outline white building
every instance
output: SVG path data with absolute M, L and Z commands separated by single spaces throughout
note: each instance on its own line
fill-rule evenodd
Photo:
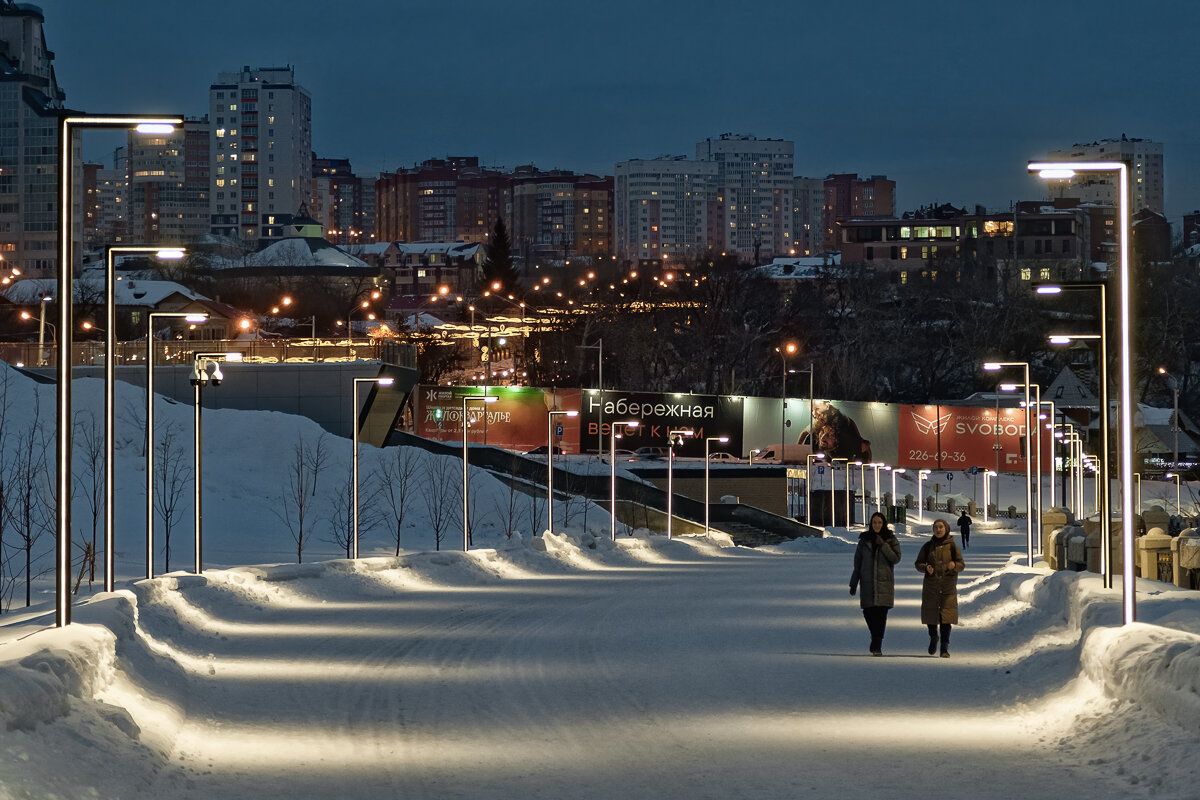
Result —
M 0 0 L 0 116 L 5 131 L 0 139 L 0 257 L 4 267 L 16 267 L 29 277 L 54 275 L 57 263 L 57 121 L 65 96 L 58 86 L 52 62 L 53 54 L 47 47 L 43 31 L 44 15 L 36 5 Z M 77 162 L 76 211 L 76 239 L 82 239 L 83 221 L 82 179 Z
M 793 211 L 794 147 L 792 141 L 757 138 L 738 134 L 723 134 L 696 144 L 696 159 L 716 165 L 721 234 L 713 242 L 715 248 L 746 261 L 761 263 L 774 257 L 791 255 L 794 248 L 792 231 Z
M 250 69 L 247 65 L 239 72 L 218 73 L 217 82 L 210 86 L 211 154 L 210 189 L 210 232 L 254 241 L 282 238 L 284 223 L 311 200 L 312 157 L 311 138 L 311 95 L 295 82 L 293 67 Z
M 619 259 L 636 262 L 701 256 L 709 247 L 711 220 L 717 197 L 716 191 L 717 165 L 710 163 L 687 160 L 682 157 L 663 157 L 654 159 L 624 161 L 616 164 L 614 170 L 614 189 L 615 251 Z
M 128 233 L 130 241 L 142 244 L 188 244 L 209 233 L 210 150 L 211 126 L 206 118 L 188 119 L 171 133 L 163 135 L 145 135 L 129 134 L 127 150 L 128 188 Z
M 1122 161 L 1128 165 L 1130 180 L 1130 209 L 1132 214 L 1147 208 L 1164 214 L 1164 166 L 1163 143 L 1146 139 L 1128 138 L 1122 134 L 1121 139 L 1106 139 L 1090 143 L 1072 145 L 1071 149 L 1053 151 L 1048 154 L 1047 161 Z M 1079 197 L 1082 201 L 1113 206 L 1117 205 L 1117 177 L 1103 173 L 1079 172 L 1073 179 L 1050 182 L 1053 196 Z

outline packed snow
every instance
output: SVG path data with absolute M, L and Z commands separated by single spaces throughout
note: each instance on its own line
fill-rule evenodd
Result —
M 456 510 L 437 550 L 435 493 L 439 462 L 454 466 L 446 485 L 461 477 L 461 462 L 411 450 L 420 487 L 395 539 L 396 520 L 372 516 L 354 561 L 332 537 L 349 467 L 349 441 L 330 438 L 312 509 L 316 527 L 298 565 L 296 544 L 279 515 L 297 442 L 321 438 L 315 424 L 279 413 L 205 411 L 205 572 L 145 578 L 139 392 L 122 384 L 118 400 L 117 592 L 82 583 L 71 627 L 53 628 L 52 584 L 38 577 L 31 609 L 14 602 L 0 629 L 0 798 L 327 797 L 535 798 L 928 797 L 1194 797 L 1200 732 L 1200 593 L 1139 580 L 1139 624 L 1120 626 L 1120 589 L 1103 589 L 1099 576 L 1024 566 L 1024 528 L 976 520 L 959 589 L 962 624 L 953 630 L 950 659 L 930 658 L 918 616 L 921 577 L 911 565 L 927 528 L 910 517 L 882 659 L 868 656 L 866 626 L 847 585 L 857 529 L 755 550 L 735 546 L 723 535 L 669 539 L 640 530 L 609 540 L 607 515 L 594 505 L 561 503 L 554 512 L 563 534 L 529 535 L 538 519 L 515 499 L 508 484 L 480 471 L 470 479 L 480 510 L 472 549 L 464 554 Z M 54 392 L 5 371 L 4 434 L 19 442 L 37 407 L 50 419 Z M 172 569 L 191 568 L 189 504 L 172 539 Z M 155 422 L 190 433 L 191 407 L 159 401 Z M 99 416 L 99 381 L 77 382 L 77 409 Z M 363 463 L 400 463 L 397 451 L 362 447 Z M 1145 483 L 1146 495 L 1174 499 L 1174 485 Z M 91 526 L 77 495 L 76 529 Z

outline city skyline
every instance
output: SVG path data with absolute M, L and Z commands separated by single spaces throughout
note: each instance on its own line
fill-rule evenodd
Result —
M 207 89 L 219 71 L 289 65 L 313 98 L 313 149 L 323 157 L 348 158 L 363 177 L 448 155 L 477 155 L 485 164 L 512 167 L 522 163 L 610 175 L 616 161 L 692 153 L 696 143 L 729 131 L 796 142 L 796 175 L 883 174 L 896 181 L 898 212 L 935 202 L 997 209 L 1044 192 L 1022 169 L 1025 162 L 1073 144 L 1126 135 L 1165 143 L 1166 213 L 1173 224 L 1199 204 L 1197 139 L 1171 100 L 1188 96 L 1174 59 L 1198 26 L 1166 16 L 1126 27 L 1080 19 L 1070 9 L 1019 2 L 1003 13 L 939 3 L 919 14 L 881 2 L 857 3 L 852 9 L 740 6 L 736 17 L 717 4 L 649 6 L 624 2 L 567 13 L 536 1 L 493 6 L 471 1 L 411 9 L 384 2 L 357 2 L 350 13 L 330 14 L 328 3 L 208 4 L 204 16 L 184 22 L 185 33 L 161 33 L 162 7 L 140 0 L 100 7 L 59 0 L 42 0 L 48 45 L 69 106 L 87 111 L 158 111 L 200 116 L 207 111 Z M 1090 6 L 1090 20 L 1112 20 L 1123 6 L 1104 1 Z M 1116 74 L 1108 74 L 1113 52 L 1127 54 Z M 95 161 L 106 153 L 89 139 L 84 152 Z

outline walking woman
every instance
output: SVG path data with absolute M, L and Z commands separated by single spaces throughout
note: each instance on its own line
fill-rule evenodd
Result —
M 900 546 L 893 532 L 888 526 L 883 514 L 877 512 L 872 515 L 867 530 L 861 534 L 854 556 L 854 569 L 850 579 L 849 590 L 852 597 L 861 584 L 860 605 L 870 633 L 870 653 L 875 656 L 882 656 L 882 641 L 884 637 L 888 612 L 894 605 L 894 566 L 901 558 Z
M 928 653 L 933 656 L 940 646 L 940 657 L 949 658 L 948 644 L 952 625 L 958 623 L 957 596 L 957 575 L 966 568 L 962 554 L 950 534 L 948 524 L 941 518 L 932 523 L 933 537 L 922 546 L 915 563 L 916 569 L 924 574 L 921 608 L 921 620 L 927 627 L 930 636 Z

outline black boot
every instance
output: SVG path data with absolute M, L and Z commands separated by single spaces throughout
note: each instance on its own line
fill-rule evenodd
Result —
M 931 630 L 930 635 L 930 639 L 928 649 L 928 653 L 932 656 L 937 652 L 938 642 L 938 635 L 936 630 Z M 930 625 L 931 629 L 934 627 Z

